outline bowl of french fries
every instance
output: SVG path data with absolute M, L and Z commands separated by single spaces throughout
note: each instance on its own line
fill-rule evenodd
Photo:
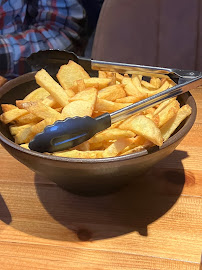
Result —
M 106 112 L 111 113 L 176 85 L 168 76 L 147 78 L 142 74 L 129 75 L 103 71 L 96 73 L 91 71 L 84 61 L 82 66 L 72 60 L 67 59 L 65 63 L 55 73 L 50 75 L 45 68 L 28 73 L 6 83 L 0 90 L 1 111 L 0 122 L 0 140 L 2 145 L 12 156 L 37 173 L 44 176 L 65 189 L 81 195 L 98 195 L 112 192 L 131 182 L 141 178 L 144 173 L 155 164 L 172 153 L 180 142 L 189 131 L 194 123 L 196 115 L 196 103 L 189 92 L 182 95 L 177 98 L 172 98 L 142 112 L 131 116 L 127 119 L 114 123 L 107 129 L 98 133 L 87 141 L 71 149 L 50 153 L 39 153 L 29 149 L 29 143 L 37 134 L 42 132 L 47 126 L 52 125 L 58 120 L 63 120 L 68 117 L 85 116 L 96 117 Z

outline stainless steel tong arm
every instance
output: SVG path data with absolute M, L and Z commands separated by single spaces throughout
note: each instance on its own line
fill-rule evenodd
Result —
M 178 85 L 156 94 L 150 97 L 133 104 L 114 112 L 110 114 L 111 118 L 111 122 L 114 123 L 118 121 L 126 119 L 128 117 L 133 114 L 137 113 L 155 105 L 163 101 L 177 96 L 197 87 L 202 85 L 202 76 L 199 77 L 194 79 L 190 81 L 183 84 Z
M 91 68 L 95 70 L 118 72 L 124 74 L 124 73 L 133 74 L 138 74 L 145 73 L 143 74 L 150 76 L 148 75 L 163 77 L 166 75 L 173 74 L 180 78 L 186 78 L 193 79 L 199 76 L 202 76 L 202 72 L 198 71 L 184 70 L 172 68 L 167 68 L 151 66 L 139 65 L 122 63 L 114 62 L 110 62 L 94 60 L 91 60 Z

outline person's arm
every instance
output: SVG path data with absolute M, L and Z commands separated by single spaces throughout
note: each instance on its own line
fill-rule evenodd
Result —
M 83 7 L 76 1 L 78 0 L 48 1 L 43 0 L 38 2 L 38 14 L 35 19 L 34 24 L 30 25 L 28 30 L 15 34 L 11 34 L 3 36 L 0 36 L 0 74 L 8 76 L 22 74 L 27 71 L 26 70 L 23 59 L 40 50 L 55 49 L 63 50 L 67 48 L 72 48 L 74 41 L 78 40 L 81 29 L 79 23 L 84 17 Z

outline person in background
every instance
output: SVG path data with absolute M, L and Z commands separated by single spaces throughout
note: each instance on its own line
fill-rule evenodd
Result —
M 104 0 L 82 0 L 83 7 L 84 7 L 86 12 L 87 18 L 87 46 L 86 46 L 84 54 L 85 54 L 85 57 L 89 58 L 91 57 L 93 42 L 95 34 L 95 30 L 97 25 L 97 22 L 99 17 L 100 11 L 102 7 Z
M 19 0 L 0 0 L 0 75 L 1 75 L 10 79 L 27 72 L 29 68 L 24 60 L 33 53 L 42 50 L 52 49 L 67 50 L 73 51 L 77 53 L 81 52 L 82 44 L 82 40 L 81 36 L 84 31 L 85 19 L 85 12 L 83 7 L 78 0 L 31 0 L 27 1 Z

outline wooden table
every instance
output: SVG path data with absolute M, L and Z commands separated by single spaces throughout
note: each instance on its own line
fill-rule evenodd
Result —
M 0 269 L 28 270 L 35 269 L 55 269 L 59 270 L 68 269 L 114 269 L 118 270 L 135 269 L 180 269 L 200 270 L 202 247 L 202 89 L 192 91 L 198 106 L 197 119 L 192 129 L 173 154 L 158 164 L 139 182 L 111 195 L 94 198 L 79 197 L 62 190 L 53 183 L 36 175 L 9 155 L 1 146 L 0 149 L 0 265 Z

